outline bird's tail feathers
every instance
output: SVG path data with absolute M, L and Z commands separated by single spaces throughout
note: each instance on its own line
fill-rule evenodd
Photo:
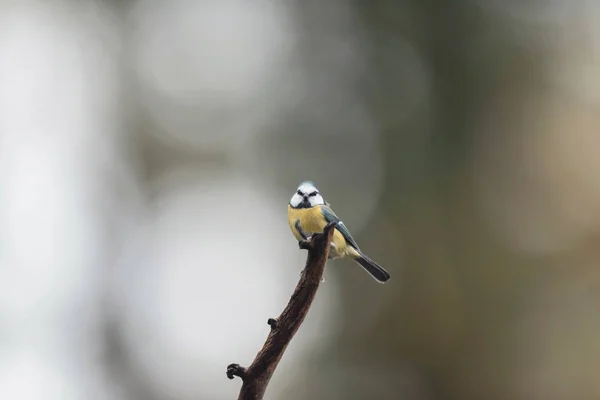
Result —
M 390 279 L 390 274 L 383 268 L 374 261 L 365 255 L 360 252 L 357 257 L 354 257 L 354 260 L 364 268 L 374 279 L 380 283 L 384 283 Z

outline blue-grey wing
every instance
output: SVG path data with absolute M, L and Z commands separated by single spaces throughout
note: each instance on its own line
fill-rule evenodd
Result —
M 358 246 L 356 242 L 345 225 L 328 205 L 321 205 L 321 211 L 328 223 L 334 222 L 337 224 L 336 228 L 344 237 L 347 243 L 356 249 L 359 250 Z

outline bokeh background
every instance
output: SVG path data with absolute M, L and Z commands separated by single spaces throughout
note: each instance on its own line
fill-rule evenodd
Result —
M 65 1 L 3 0 L 0 4 L 0 398 L 20 400 L 171 400 L 236 398 L 241 382 L 226 379 L 225 366 L 233 362 L 248 365 L 268 334 L 267 318 L 278 316 L 292 292 L 305 258 L 289 232 L 285 206 L 301 180 L 312 179 L 355 235 L 363 250 L 391 271 L 392 281 L 380 286 L 351 261 L 331 262 L 313 308 L 278 368 L 267 393 L 267 399 L 564 400 L 600 399 L 600 3 L 592 1 L 408 0 L 365 1 L 351 0 L 210 0 Z

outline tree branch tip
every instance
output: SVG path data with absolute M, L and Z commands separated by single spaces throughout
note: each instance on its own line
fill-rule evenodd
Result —
M 246 375 L 246 368 L 243 367 L 238 364 L 231 364 L 227 366 L 227 369 L 226 374 L 229 379 L 234 379 L 235 376 L 239 377 L 243 380 L 245 379 Z
M 330 257 L 331 244 L 337 223 L 332 221 L 326 225 L 321 233 L 314 233 L 308 238 L 298 241 L 298 245 L 301 250 L 308 250 L 305 267 L 300 273 L 300 279 L 288 303 L 282 312 L 280 319 L 274 318 L 268 318 L 267 323 L 270 327 L 270 332 L 262 348 L 247 369 L 237 364 L 230 364 L 227 368 L 227 377 L 232 380 L 236 375 L 242 379 L 242 384 L 238 400 L 262 400 L 271 377 L 283 355 L 288 345 L 302 324 L 314 299 L 320 283 L 325 281 L 323 274 L 327 261 Z
M 267 323 L 271 328 L 272 329 L 276 329 L 277 325 L 277 320 L 273 318 L 269 318 L 267 322 Z

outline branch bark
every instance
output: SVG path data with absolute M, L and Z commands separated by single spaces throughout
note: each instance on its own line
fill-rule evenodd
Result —
M 323 233 L 315 234 L 308 240 L 299 242 L 299 248 L 308 250 L 306 265 L 302 273 L 299 281 L 286 307 L 277 319 L 270 318 L 267 322 L 270 326 L 271 330 L 263 346 L 249 367 L 245 368 L 237 364 L 230 364 L 227 368 L 227 377 L 232 380 L 236 375 L 242 379 L 242 386 L 237 400 L 262 400 L 270 380 L 287 347 L 303 322 L 315 297 L 318 288 L 322 280 L 325 266 L 329 257 L 330 245 L 334 231 L 335 223 L 331 223 L 325 227 Z

